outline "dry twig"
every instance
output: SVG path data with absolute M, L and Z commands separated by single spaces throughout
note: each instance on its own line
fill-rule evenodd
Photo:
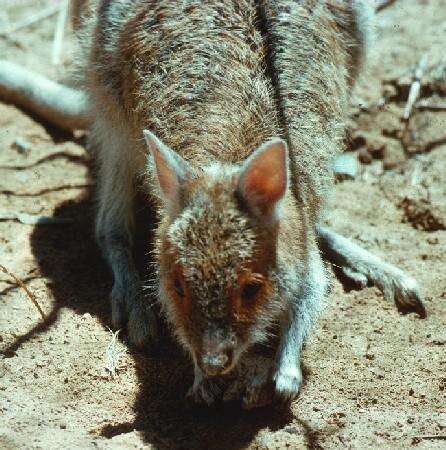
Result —
M 60 5 L 58 4 L 54 4 L 34 15 L 32 15 L 24 19 L 24 20 L 13 25 L 8 29 L 4 31 L 0 31 L 0 35 L 9 37 L 9 35 L 40 21 L 51 16 L 56 13 L 59 9 Z
M 428 59 L 426 54 L 420 60 L 415 70 L 413 80 L 410 89 L 405 109 L 403 115 L 403 120 L 408 121 L 411 115 L 415 102 L 417 101 L 420 94 L 421 80 L 426 69 Z
M 10 276 L 26 293 L 28 297 L 38 310 L 43 320 L 47 319 L 37 300 L 34 294 L 31 292 L 29 290 L 22 280 L 20 279 L 15 275 L 7 269 L 7 268 L 0 264 L 0 270 L 4 273 Z
M 62 48 L 63 44 L 64 34 L 66 23 L 68 15 L 69 5 L 69 0 L 62 0 L 59 6 L 59 11 L 54 36 L 52 54 L 52 63 L 55 65 L 59 65 L 61 60 Z
M 378 12 L 389 6 L 393 4 L 397 0 L 377 0 L 375 8 L 376 12 Z
M 419 436 L 413 436 L 413 439 L 417 439 L 432 440 L 446 440 L 446 435 L 421 435 Z
M 25 197 L 29 196 L 31 197 L 43 195 L 51 192 L 55 192 L 64 190 L 75 189 L 81 189 L 88 188 L 94 186 L 94 184 L 88 183 L 82 184 L 67 184 L 54 187 L 44 188 L 39 191 L 33 192 L 18 192 L 8 189 L 0 191 L 0 194 L 13 196 L 20 197 Z
M 0 211 L 0 221 L 15 220 L 23 224 L 28 225 L 45 225 L 64 224 L 73 222 L 73 220 L 69 218 L 59 217 L 55 217 L 39 215 L 23 213 L 8 211 Z
M 415 105 L 416 108 L 420 110 L 437 111 L 446 111 L 446 103 L 434 103 L 428 99 L 424 100 L 422 100 L 418 101 Z

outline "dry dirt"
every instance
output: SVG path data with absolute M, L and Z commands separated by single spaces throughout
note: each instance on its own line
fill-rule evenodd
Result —
M 168 339 L 154 353 L 136 353 L 118 341 L 117 351 L 122 353 L 114 378 L 107 370 L 107 349 L 111 340 L 108 299 L 112 279 L 92 239 L 93 192 L 92 165 L 81 142 L 38 121 L 11 105 L 0 105 L 0 263 L 19 276 L 36 296 L 47 317 L 43 322 L 25 294 L 7 275 L 0 273 L 0 448 L 182 448 L 186 449 L 359 448 L 446 448 L 446 144 L 446 112 L 417 111 L 406 129 L 400 120 L 407 95 L 403 80 L 425 53 L 431 66 L 442 61 L 446 39 L 446 0 L 399 0 L 378 14 L 378 41 L 369 72 L 360 84 L 353 103 L 350 150 L 364 161 L 356 178 L 338 183 L 331 202 L 332 209 L 326 221 L 364 246 L 418 278 L 429 316 L 423 321 L 413 314 L 401 315 L 374 287 L 355 292 L 335 279 L 328 304 L 303 354 L 306 380 L 300 396 L 286 413 L 272 409 L 244 412 L 232 404 L 210 410 L 188 409 L 183 397 L 192 379 L 190 363 Z M 53 77 L 65 77 L 71 61 L 74 43 L 70 36 L 66 39 L 63 65 L 56 69 L 50 62 L 55 16 L 0 39 L 0 55 Z M 25 0 L 2 0 L 0 30 L 47 5 L 49 1 Z M 69 223 L 33 226 L 6 218 L 12 212 L 69 218 Z M 437 82 L 437 87 L 422 89 L 423 96 L 445 101 L 446 92 Z M 18 137 L 30 145 L 25 153 L 15 143 Z

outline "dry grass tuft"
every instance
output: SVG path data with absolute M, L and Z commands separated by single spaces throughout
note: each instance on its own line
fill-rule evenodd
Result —
M 117 349 L 118 340 L 118 336 L 121 330 L 117 330 L 116 333 L 109 329 L 111 335 L 111 339 L 108 346 L 106 350 L 106 369 L 112 379 L 115 377 L 121 357 L 126 353 L 125 349 Z

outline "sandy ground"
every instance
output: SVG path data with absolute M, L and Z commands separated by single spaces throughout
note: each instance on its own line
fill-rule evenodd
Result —
M 92 239 L 93 196 L 92 165 L 81 142 L 31 118 L 13 106 L 0 103 L 0 243 L 0 263 L 24 280 L 29 290 L 35 294 L 47 317 L 43 322 L 25 294 L 7 275 L 0 273 L 0 448 L 155 448 L 159 449 L 388 448 L 446 448 L 446 144 L 446 112 L 417 111 L 406 129 L 400 120 L 407 95 L 404 80 L 425 53 L 431 66 L 440 62 L 446 39 L 446 0 L 399 0 L 379 14 L 378 39 L 375 58 L 353 101 L 350 152 L 364 161 L 355 179 L 337 183 L 327 222 L 372 251 L 407 270 L 419 280 L 429 316 L 423 321 L 414 314 L 402 315 L 373 287 L 356 292 L 334 278 L 328 305 L 308 343 L 303 360 L 306 380 L 300 396 L 286 413 L 271 408 L 245 413 L 234 403 L 210 410 L 189 409 L 183 399 L 192 379 L 191 364 L 168 339 L 153 353 L 135 353 L 119 340 L 115 352 L 122 353 L 114 378 L 107 370 L 107 350 L 111 341 L 108 296 L 112 280 Z M 70 37 L 66 42 L 63 66 L 55 68 L 50 65 L 51 43 L 55 20 L 54 16 L 24 30 L 0 38 L 0 55 L 53 77 L 65 77 L 74 44 Z M 1 0 L 0 29 L 50 2 L 33 0 Z M 6 218 L 11 212 L 63 217 L 70 222 L 37 227 Z M 446 89 L 440 84 L 422 90 L 423 96 L 437 102 L 446 96 Z M 29 143 L 27 152 L 16 145 L 17 137 Z

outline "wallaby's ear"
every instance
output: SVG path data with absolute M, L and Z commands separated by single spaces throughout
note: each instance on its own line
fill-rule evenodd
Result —
M 286 191 L 288 183 L 288 152 L 286 142 L 279 138 L 275 138 L 268 141 L 255 150 L 251 156 L 244 163 L 238 181 L 238 191 L 251 209 L 264 215 L 272 213 L 278 201 L 282 199 Z
M 162 195 L 169 207 L 173 207 L 178 206 L 179 202 L 180 190 L 181 184 L 188 179 L 193 177 L 193 170 L 185 160 L 173 150 L 166 145 L 151 132 L 145 129 L 143 133 L 147 144 L 153 158 L 160 189 Z

